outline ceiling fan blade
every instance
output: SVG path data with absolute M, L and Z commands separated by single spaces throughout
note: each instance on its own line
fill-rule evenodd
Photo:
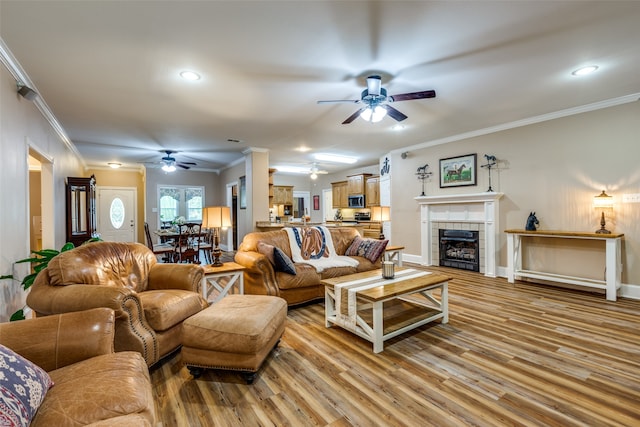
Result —
M 359 103 L 362 101 L 360 100 L 319 100 L 321 101 L 317 101 L 317 104 L 336 103 Z
M 401 112 L 394 108 L 388 105 L 382 106 L 387 110 L 387 114 L 392 118 L 399 122 L 404 120 L 407 119 L 407 116 Z
M 393 95 L 389 97 L 389 101 L 393 102 L 409 100 L 415 100 L 419 99 L 432 98 L 436 97 L 436 92 L 433 90 L 426 91 L 416 92 L 400 94 Z
M 181 168 L 186 170 L 191 169 L 189 168 L 191 167 L 184 164 L 180 163 L 176 163 L 175 165 Z
M 196 163 L 192 162 L 178 162 L 184 165 L 193 165 L 193 166 L 197 165 Z
M 360 114 L 364 109 L 365 108 L 361 108 L 354 113 L 341 123 L 344 124 L 348 124 L 354 121 Z

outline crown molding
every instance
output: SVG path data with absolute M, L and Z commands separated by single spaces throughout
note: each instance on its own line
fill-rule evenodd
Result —
M 32 101 L 36 106 L 42 115 L 69 150 L 77 157 L 83 167 L 87 168 L 85 161 L 66 133 L 64 129 L 44 100 L 41 95 L 39 95 Z M 37 88 L 7 46 L 2 38 L 0 38 L 0 60 L 15 80 L 33 89 L 39 94 L 40 93 Z
M 634 93 L 628 95 L 570 108 L 507 123 L 464 133 L 434 140 L 402 148 L 392 150 L 391 153 L 400 153 L 413 150 L 421 149 L 471 138 L 490 134 L 556 119 L 570 116 L 638 101 L 640 100 L 640 93 Z

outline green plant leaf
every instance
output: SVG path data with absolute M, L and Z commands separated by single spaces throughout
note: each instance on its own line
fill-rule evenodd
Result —
M 38 273 L 37 272 L 28 275 L 23 279 L 21 285 L 22 283 L 23 288 L 25 291 L 33 284 Z
M 75 248 L 74 244 L 70 242 L 68 242 L 61 248 L 60 252 L 64 252 Z
M 13 279 L 13 275 L 2 275 L 4 276 L 0 276 L 0 280 L 9 279 Z
M 10 318 L 10 321 L 25 320 L 24 312 L 23 309 L 20 309 L 12 314 Z

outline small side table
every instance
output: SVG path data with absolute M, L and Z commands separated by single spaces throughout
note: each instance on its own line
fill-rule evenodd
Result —
M 384 261 L 393 261 L 399 266 L 403 265 L 402 255 L 402 251 L 406 248 L 403 246 L 387 246 L 383 255 Z
M 228 262 L 219 267 L 214 267 L 210 265 L 203 265 L 204 275 L 202 281 L 202 295 L 210 304 L 218 301 L 228 294 L 244 294 L 244 279 L 243 274 L 245 267 L 234 262 Z M 225 277 L 229 280 L 225 283 L 220 283 L 220 279 Z M 217 291 L 212 295 L 211 291 Z M 236 288 L 234 293 L 234 287 Z

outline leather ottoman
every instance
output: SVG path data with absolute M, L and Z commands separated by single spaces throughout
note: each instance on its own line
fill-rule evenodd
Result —
M 199 378 L 204 368 L 243 371 L 246 382 L 251 384 L 264 360 L 272 349 L 276 347 L 284 331 L 287 313 L 287 304 L 285 300 L 276 296 L 253 295 L 229 295 L 189 318 L 183 322 L 182 351 L 182 360 L 194 378 Z

